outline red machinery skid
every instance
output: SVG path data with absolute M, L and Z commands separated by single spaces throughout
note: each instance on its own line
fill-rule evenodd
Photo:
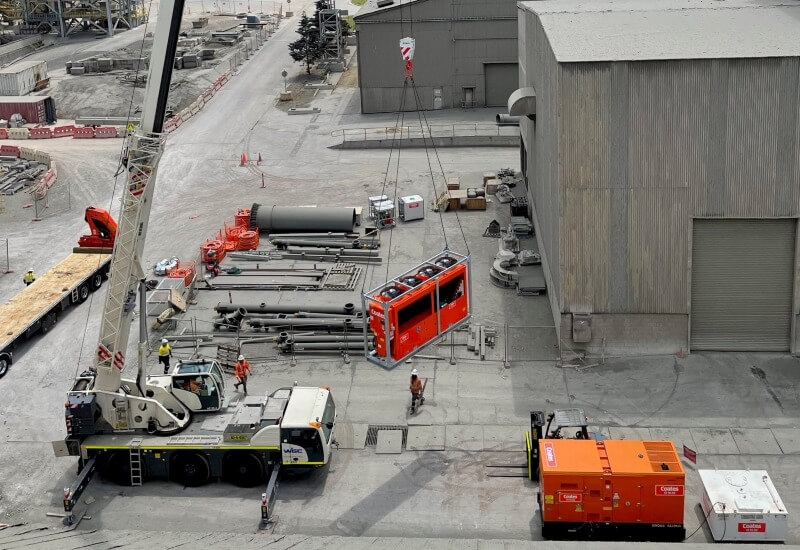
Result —
M 364 351 L 368 360 L 385 368 L 392 368 L 429 345 L 443 335 L 457 328 L 471 317 L 470 257 L 449 251 L 445 251 L 420 264 L 411 270 L 362 295 L 363 310 L 369 314 L 369 321 L 364 325 L 365 337 L 367 329 L 373 332 L 375 343 L 375 352 Z

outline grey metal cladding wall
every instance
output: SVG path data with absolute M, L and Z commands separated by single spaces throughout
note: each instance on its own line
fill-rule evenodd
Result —
M 540 246 L 546 254 L 550 270 L 552 288 L 548 292 L 557 297 L 559 306 L 555 313 L 564 305 L 561 278 L 560 257 L 561 251 L 559 246 L 562 197 L 558 179 L 558 150 L 559 114 L 557 106 L 560 70 L 541 24 L 533 13 L 521 8 L 519 14 L 520 22 L 520 36 L 524 36 L 524 61 L 519 62 L 525 67 L 520 72 L 520 86 L 536 88 L 536 121 L 532 122 L 526 119 L 522 121 L 521 130 L 524 136 L 528 155 L 529 195 L 536 210 L 540 233 L 537 237 Z
M 786 59 L 718 60 L 561 65 L 561 134 L 559 146 L 565 195 L 561 259 L 566 278 L 569 270 L 585 270 L 591 277 L 577 276 L 565 286 L 563 311 L 576 311 L 589 307 L 595 312 L 688 313 L 688 275 L 691 217 L 717 216 L 744 217 L 798 216 L 800 195 L 800 103 L 798 58 Z M 597 189 L 610 189 L 608 197 Z

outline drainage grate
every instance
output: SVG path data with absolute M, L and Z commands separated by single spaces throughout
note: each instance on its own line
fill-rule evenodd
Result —
M 371 447 L 376 446 L 377 442 L 378 432 L 384 430 L 398 430 L 402 431 L 402 447 L 405 448 L 407 440 L 408 426 L 392 425 L 369 425 L 366 438 L 366 446 Z

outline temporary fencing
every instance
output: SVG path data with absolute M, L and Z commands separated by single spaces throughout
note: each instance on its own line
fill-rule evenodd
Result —
M 34 220 L 39 220 L 68 210 L 71 206 L 71 189 L 68 181 L 59 183 L 57 170 L 55 164 L 51 162 L 51 168 L 46 171 L 42 179 L 28 190 L 33 200 L 34 208 Z
M 235 225 L 239 227 L 248 228 L 250 227 L 250 209 L 239 209 L 235 216 L 234 221 Z
M 81 139 L 94 138 L 95 136 L 95 129 L 91 127 L 75 127 L 73 134 L 73 138 L 77 139 Z
M 168 278 L 183 278 L 187 287 L 189 287 L 195 276 L 196 270 L 196 263 L 193 261 L 182 262 L 180 262 L 178 267 L 174 268 L 168 272 Z
M 45 128 L 33 128 L 29 130 L 29 139 L 49 139 L 53 137 L 52 129 L 44 127 Z

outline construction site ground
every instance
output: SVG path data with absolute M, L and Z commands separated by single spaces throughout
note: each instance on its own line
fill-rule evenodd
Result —
M 119 487 L 95 478 L 84 495 L 80 511 L 90 515 L 71 532 L 59 532 L 59 519 L 44 514 L 61 511 L 62 490 L 76 478 L 75 460 L 53 457 L 51 442 L 65 436 L 63 402 L 75 374 L 92 363 L 106 287 L 72 310 L 45 336 L 32 339 L 15 352 L 15 363 L 0 384 L 0 523 L 27 523 L 31 530 L 0 531 L 0 547 L 81 547 L 205 545 L 295 547 L 512 548 L 576 548 L 577 544 L 530 542 L 541 540 L 535 485 L 524 478 L 488 477 L 487 463 L 524 461 L 523 438 L 531 410 L 583 407 L 592 425 L 610 437 L 669 439 L 698 451 L 697 465 L 686 462 L 686 526 L 692 543 L 712 542 L 698 504 L 701 492 L 697 468 L 767 469 L 790 512 L 788 543 L 800 544 L 800 495 L 795 486 L 800 474 L 800 410 L 797 358 L 778 354 L 720 353 L 624 358 L 597 358 L 572 366 L 560 363 L 548 296 L 523 297 L 490 284 L 488 273 L 499 242 L 482 234 L 491 220 L 507 223 L 510 209 L 493 199 L 486 210 L 436 214 L 429 210 L 435 196 L 425 149 L 401 149 L 397 195 L 420 194 L 427 200 L 426 220 L 401 225 L 382 235 L 382 265 L 366 269 L 366 278 L 354 292 L 233 292 L 232 301 L 335 304 L 358 301 L 362 285 L 370 288 L 440 252 L 446 243 L 457 252 L 471 252 L 475 322 L 498 327 L 497 342 L 483 361 L 465 348 L 465 334 L 455 334 L 455 364 L 450 364 L 450 341 L 424 351 L 440 359 L 416 359 L 387 372 L 354 354 L 347 365 L 341 357 L 298 357 L 296 366 L 267 344 L 248 351 L 255 371 L 248 384 L 251 395 L 294 383 L 330 385 L 338 407 L 337 438 L 341 444 L 329 466 L 306 475 L 283 478 L 279 486 L 274 533 L 257 532 L 261 488 L 241 489 L 221 482 L 194 489 L 154 480 L 139 487 Z M 382 190 L 389 150 L 333 150 L 332 130 L 396 124 L 395 115 L 360 116 L 357 88 L 348 85 L 318 92 L 310 102 L 320 113 L 291 117 L 274 102 L 283 88 L 282 67 L 295 79 L 304 69 L 288 60 L 287 44 L 294 39 L 298 15 L 314 6 L 307 1 L 291 4 L 295 13 L 201 112 L 169 136 L 161 163 L 144 257 L 145 268 L 171 255 L 194 260 L 203 241 L 213 236 L 238 209 L 253 204 L 362 206 Z M 0 276 L 0 301 L 6 302 L 22 288 L 22 273 L 31 266 L 40 274 L 68 255 L 84 228 L 82 209 L 90 205 L 117 210 L 121 181 L 114 181 L 122 140 L 89 141 L 64 139 L 38 142 L 59 163 L 59 185 L 70 183 L 72 205 L 32 223 L 29 209 L 10 205 L 0 217 L 0 235 L 8 237 L 14 273 Z M 478 186 L 484 172 L 520 166 L 517 148 L 445 148 L 437 151 L 447 175 L 459 175 L 463 187 Z M 215 302 L 228 300 L 227 293 L 202 290 L 177 326 L 209 331 Z M 400 454 L 380 454 L 359 435 L 380 426 L 406 430 L 407 444 Z M 429 380 L 423 410 L 409 419 L 408 374 L 413 365 Z M 430 123 L 491 122 L 497 110 L 429 112 Z M 192 350 L 178 347 L 175 358 L 188 357 Z M 157 373 L 156 357 L 151 353 L 149 368 Z M 393 182 L 383 192 L 395 195 Z M 242 152 L 251 159 L 240 167 Z

